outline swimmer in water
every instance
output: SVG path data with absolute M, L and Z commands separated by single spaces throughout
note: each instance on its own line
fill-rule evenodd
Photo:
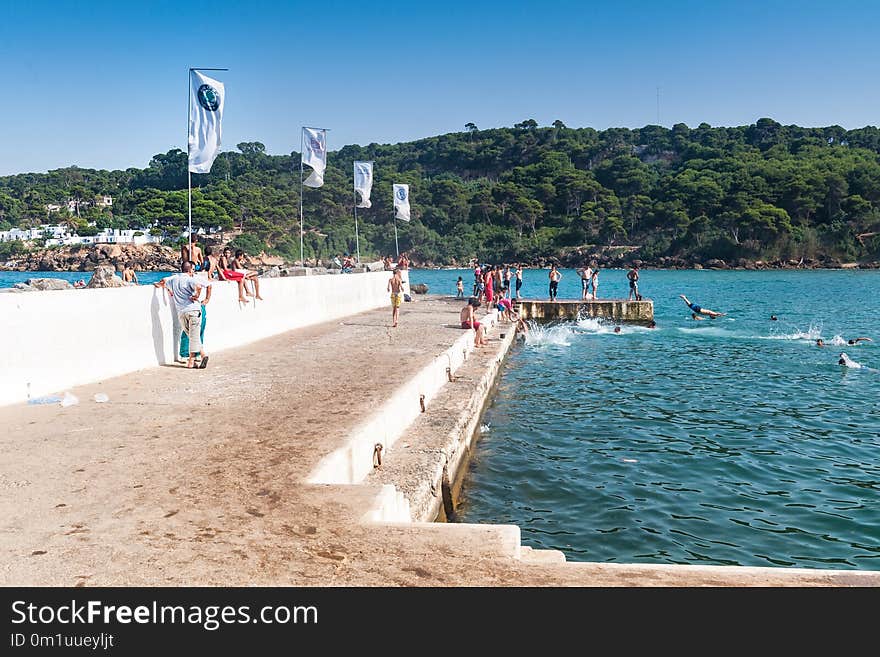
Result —
M 816 340 L 816 346 L 819 347 L 825 347 L 826 345 L 824 341 L 821 338 Z
M 619 326 L 615 326 L 613 330 L 614 333 L 618 333 L 618 335 L 621 331 L 621 329 Z
M 771 321 L 778 321 L 778 319 L 775 315 L 771 315 L 770 318 Z
M 705 315 L 712 319 L 723 316 L 727 313 L 722 313 L 701 307 L 694 303 L 690 302 L 688 298 L 683 294 L 679 294 L 680 297 L 693 312 L 694 314 Z
M 874 341 L 870 338 L 866 337 L 858 337 L 860 338 L 852 339 L 848 340 L 847 343 L 849 345 L 854 345 L 852 346 L 858 345 L 860 342 L 865 341 L 870 342 Z

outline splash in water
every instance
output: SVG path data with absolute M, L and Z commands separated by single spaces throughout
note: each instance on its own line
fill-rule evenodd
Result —
M 780 334 L 776 334 L 769 336 L 769 339 L 789 340 L 804 340 L 815 341 L 821 337 L 822 325 L 811 323 L 808 329 L 805 331 L 796 328 L 793 333 Z M 837 344 L 833 342 L 830 344 Z
M 860 363 L 851 360 L 845 352 L 841 352 L 838 364 L 843 365 L 849 368 L 860 369 L 863 367 Z
M 546 325 L 542 326 L 529 321 L 529 331 L 526 337 L 526 344 L 532 346 L 571 346 L 570 339 L 573 333 L 573 325 L 567 324 Z

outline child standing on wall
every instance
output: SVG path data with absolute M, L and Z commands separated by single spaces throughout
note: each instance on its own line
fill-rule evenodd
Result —
M 457 281 L 456 286 L 457 291 L 456 298 L 463 298 L 463 281 L 461 276 L 459 276 Z

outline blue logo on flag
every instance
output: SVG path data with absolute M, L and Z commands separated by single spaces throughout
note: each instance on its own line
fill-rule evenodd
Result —
M 407 192 L 405 188 L 398 188 L 397 193 L 398 198 L 402 201 L 405 201 L 407 197 Z
M 197 91 L 197 98 L 200 105 L 208 111 L 215 111 L 219 108 L 220 102 L 220 97 L 216 89 L 206 84 L 202 84 Z

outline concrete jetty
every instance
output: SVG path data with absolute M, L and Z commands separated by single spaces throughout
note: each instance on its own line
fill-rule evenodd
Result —
M 495 312 L 479 317 L 491 325 L 488 347 L 473 349 L 473 333 L 458 328 L 460 301 L 418 296 L 402 307 L 400 327 L 390 328 L 390 308 L 383 307 L 211 353 L 210 367 L 192 372 L 171 363 L 71 388 L 80 402 L 75 406 L 11 404 L 0 408 L 0 585 L 463 586 L 879 586 L 880 572 L 860 571 L 566 562 L 562 553 L 523 547 L 518 526 L 428 522 L 443 508 L 445 490 L 454 488 L 478 434 L 475 427 L 513 338 L 510 324 L 495 324 Z M 108 403 L 91 401 L 98 391 L 109 395 Z M 360 475 L 363 459 L 371 459 L 367 475 Z
M 625 299 L 573 300 L 559 300 L 553 301 L 529 299 L 520 299 L 519 304 L 520 312 L 525 319 L 544 320 L 573 320 L 586 317 L 604 319 L 621 322 L 646 324 L 653 320 L 653 300 L 645 299 L 638 301 L 629 301 Z

